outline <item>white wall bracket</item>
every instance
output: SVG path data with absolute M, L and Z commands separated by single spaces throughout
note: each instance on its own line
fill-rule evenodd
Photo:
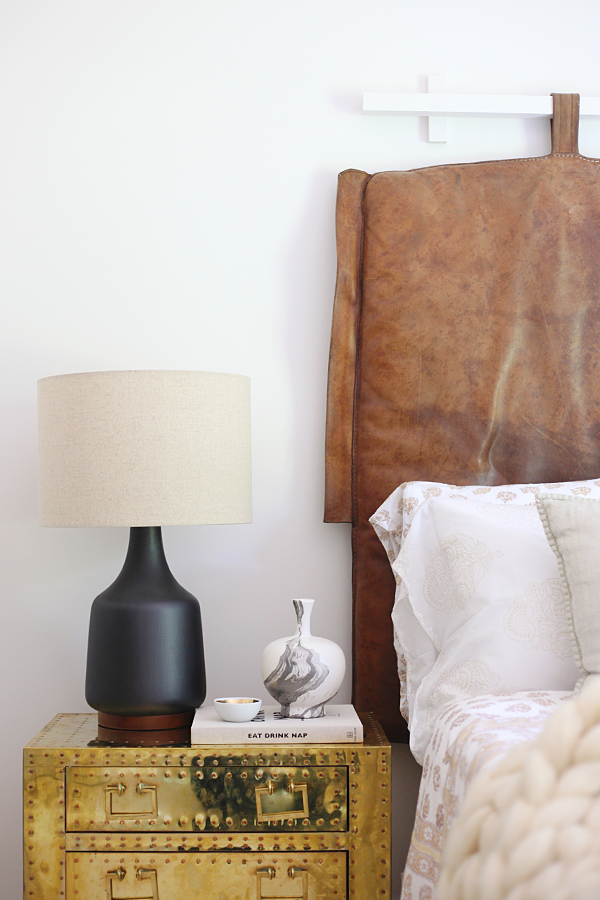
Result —
M 429 142 L 443 143 L 447 142 L 448 137 L 447 120 L 446 116 L 428 116 L 428 138 Z M 442 95 L 445 91 L 445 76 L 441 75 L 434 75 L 430 74 L 428 77 L 428 90 L 429 94 L 433 94 Z
M 429 140 L 438 142 L 447 140 L 443 129 L 437 130 L 435 124 L 432 132 L 432 120 L 439 119 L 444 120 L 448 117 L 506 117 L 521 118 L 552 117 L 553 103 L 551 96 L 511 95 L 442 94 L 444 77 L 429 75 L 428 80 L 430 93 L 363 93 L 363 113 L 393 113 L 408 116 L 425 116 L 429 118 Z M 580 97 L 580 118 L 600 117 L 600 97 Z

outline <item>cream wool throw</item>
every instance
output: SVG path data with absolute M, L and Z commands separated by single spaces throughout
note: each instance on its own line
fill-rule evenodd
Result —
M 582 692 L 559 707 L 536 740 L 512 750 L 496 767 L 481 771 L 467 793 L 462 810 L 449 835 L 442 871 L 435 896 L 436 900 L 600 900 L 600 676 L 589 677 Z

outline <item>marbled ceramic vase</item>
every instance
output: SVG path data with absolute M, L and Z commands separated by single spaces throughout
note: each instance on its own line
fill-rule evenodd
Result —
M 312 636 L 310 629 L 310 620 L 314 599 L 294 599 L 293 603 L 297 620 L 297 627 L 294 635 L 273 641 L 263 651 L 261 662 L 261 672 L 264 683 L 271 696 L 281 705 L 281 715 L 285 718 L 317 718 L 325 715 L 324 705 L 333 698 L 341 686 L 345 672 L 345 657 L 341 648 L 334 641 Z

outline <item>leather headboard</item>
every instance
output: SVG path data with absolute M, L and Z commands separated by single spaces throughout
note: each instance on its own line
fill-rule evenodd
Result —
M 429 480 L 457 484 L 495 484 L 589 479 L 600 475 L 600 161 L 579 156 L 577 145 L 579 95 L 554 95 L 551 154 L 541 158 L 503 160 L 370 175 L 352 170 L 340 174 L 337 207 L 338 271 L 333 322 L 328 394 L 325 522 L 353 522 L 353 701 L 357 709 L 375 711 L 391 739 L 407 738 L 398 710 L 399 687 L 390 616 L 395 588 L 386 555 L 367 520 L 383 501 L 404 480 Z

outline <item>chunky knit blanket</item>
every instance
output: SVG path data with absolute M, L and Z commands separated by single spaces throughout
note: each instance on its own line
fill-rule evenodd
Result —
M 498 765 L 480 772 L 468 790 L 462 809 L 448 837 L 436 900 L 600 900 L 600 676 L 591 676 L 582 692 L 560 706 L 536 739 L 511 751 Z

